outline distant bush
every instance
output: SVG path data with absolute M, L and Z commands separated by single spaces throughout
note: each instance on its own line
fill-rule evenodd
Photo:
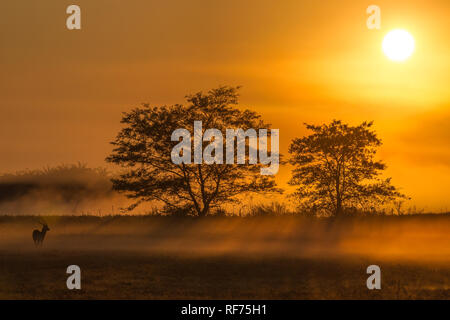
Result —
M 77 163 L 79 164 L 66 165 L 66 164 L 54 167 L 49 167 L 39 170 L 26 170 L 10 174 L 4 174 L 0 176 L 0 213 L 22 214 L 27 213 L 33 213 L 36 211 L 52 212 L 63 209 L 71 213 L 75 213 L 81 204 L 87 201 L 96 201 L 113 197 L 115 193 L 112 188 L 112 184 L 110 180 L 110 176 L 106 170 L 102 168 L 89 168 L 85 164 Z

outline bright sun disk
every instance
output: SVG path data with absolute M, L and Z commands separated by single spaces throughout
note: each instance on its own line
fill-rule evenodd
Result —
M 410 57 L 414 50 L 415 44 L 414 39 L 410 33 L 405 30 L 398 29 L 390 31 L 383 39 L 382 47 L 383 51 L 388 58 L 394 61 L 403 61 Z

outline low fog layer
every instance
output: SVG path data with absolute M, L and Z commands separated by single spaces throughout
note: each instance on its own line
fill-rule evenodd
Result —
M 400 258 L 427 261 L 450 261 L 450 215 L 417 215 L 415 216 L 401 216 L 353 218 L 339 220 L 295 217 L 213 217 L 202 219 L 174 217 L 143 216 L 77 217 L 44 217 L 51 230 L 47 233 L 43 248 L 44 252 L 55 252 L 68 250 L 117 251 L 137 251 L 145 254 L 216 255 L 226 254 L 241 255 L 253 254 L 258 256 L 269 255 L 296 257 L 329 257 L 337 255 L 366 256 L 385 259 Z M 0 217 L 0 250 L 35 250 L 30 234 L 34 228 L 41 228 L 38 217 Z

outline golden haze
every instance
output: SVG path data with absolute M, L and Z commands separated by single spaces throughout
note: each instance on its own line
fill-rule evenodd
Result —
M 0 111 L 0 146 L 2 153 L 0 165 L 3 172 L 83 160 L 92 166 L 105 166 L 104 159 L 110 150 L 109 144 L 118 130 L 121 113 L 142 102 L 165 104 L 181 102 L 185 94 L 223 84 L 243 85 L 241 103 L 260 112 L 266 120 L 281 130 L 281 150 L 286 153 L 290 140 L 305 133 L 303 122 L 321 123 L 336 118 L 354 124 L 367 120 L 375 120 L 375 127 L 384 143 L 379 156 L 389 164 L 387 175 L 393 176 L 393 182 L 413 198 L 413 203 L 428 210 L 439 211 L 449 209 L 450 171 L 449 133 L 450 117 L 450 36 L 450 3 L 446 1 L 376 1 L 381 9 L 381 30 L 368 30 L 365 23 L 367 3 L 359 1 L 238 1 L 130 1 L 104 0 L 94 1 L 78 0 L 77 4 L 82 8 L 83 26 L 81 31 L 68 31 L 65 27 L 67 1 L 50 0 L 43 2 L 3 2 L 0 7 L 3 14 L 0 35 L 2 39 L 0 89 L 2 99 Z M 415 52 L 405 63 L 400 64 L 387 60 L 381 49 L 382 39 L 388 31 L 397 28 L 407 29 L 414 37 L 416 45 Z M 289 177 L 289 168 L 284 168 L 278 176 L 282 186 Z

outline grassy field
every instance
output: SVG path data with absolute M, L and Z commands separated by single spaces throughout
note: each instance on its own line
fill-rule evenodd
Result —
M 32 230 L 38 226 L 36 217 L 0 217 L 0 298 L 5 299 L 315 299 L 450 299 L 450 217 L 446 215 L 430 216 L 356 218 L 337 221 L 327 219 L 311 219 L 290 217 L 248 218 L 210 218 L 201 220 L 166 217 L 46 217 L 50 230 L 42 248 L 35 250 L 31 237 Z M 79 265 L 82 271 L 82 291 L 66 289 L 66 267 L 73 264 Z M 382 273 L 382 290 L 368 290 L 366 286 L 366 267 L 372 264 L 380 265 Z

